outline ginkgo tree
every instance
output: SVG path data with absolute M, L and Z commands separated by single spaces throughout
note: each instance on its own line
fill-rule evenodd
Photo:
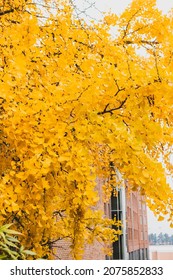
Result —
M 0 224 L 14 222 L 16 229 L 23 233 L 23 243 L 26 248 L 34 250 L 38 257 L 52 258 L 52 247 L 55 242 L 64 238 L 70 241 L 73 259 L 81 259 L 84 245 L 97 239 L 108 244 L 116 240 L 119 232 L 119 222 L 105 219 L 97 207 L 99 196 L 97 190 L 97 178 L 102 179 L 105 199 L 109 199 L 112 192 L 120 183 L 116 174 L 121 173 L 122 178 L 126 180 L 131 190 L 137 190 L 146 195 L 148 206 L 161 219 L 168 213 L 170 226 L 173 226 L 173 193 L 165 177 L 173 171 L 170 156 L 172 151 L 173 133 L 172 90 L 173 90 L 172 13 L 164 16 L 156 7 L 156 0 L 135 0 L 119 17 L 113 14 L 107 14 L 101 22 L 93 22 L 88 26 L 83 20 L 76 18 L 71 1 L 42 1 L 12 0 L 4 1 L 0 0 L 0 81 L 1 85 L 0 102 Z M 113 37 L 111 30 L 117 30 Z M 112 228 L 112 224 L 118 226 Z

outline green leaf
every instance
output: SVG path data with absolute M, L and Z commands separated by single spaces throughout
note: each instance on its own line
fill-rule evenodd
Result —
M 7 240 L 6 243 L 7 245 L 11 247 L 18 248 L 18 246 L 12 242 Z
M 12 236 L 8 235 L 6 235 L 8 240 L 16 243 L 20 243 L 20 241 L 16 238 Z
M 2 232 L 7 229 L 13 225 L 13 223 L 9 223 L 11 224 L 6 224 L 0 227 L 0 233 L 2 230 Z
M 23 234 L 19 232 L 14 230 L 8 229 L 6 229 L 5 232 L 11 234 L 17 235 L 21 235 Z
M 28 250 L 24 250 L 22 253 L 29 255 L 34 255 L 32 256 L 36 255 L 36 253 L 32 251 Z
M 0 236 L 2 237 L 4 241 L 5 243 L 6 241 L 6 236 L 3 231 L 2 233 L 1 231 Z

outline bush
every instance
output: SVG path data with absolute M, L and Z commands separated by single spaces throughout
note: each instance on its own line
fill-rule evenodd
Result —
M 25 248 L 23 247 L 18 239 L 18 235 L 23 235 L 19 232 L 11 229 L 11 226 L 14 224 L 7 224 L 0 226 L 0 259 L 3 260 L 23 260 L 27 259 L 28 256 L 31 255 L 33 256 L 36 255 L 35 253 L 29 250 L 25 250 Z

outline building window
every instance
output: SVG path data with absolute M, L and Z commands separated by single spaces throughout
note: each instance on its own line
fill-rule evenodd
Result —
M 112 195 L 111 198 L 111 214 L 113 219 L 116 216 L 117 221 L 118 220 L 122 220 L 122 212 L 121 197 L 121 193 L 119 189 L 118 192 L 117 196 Z M 123 259 L 123 237 L 124 236 L 120 235 L 118 240 L 117 241 L 113 243 L 113 259 Z

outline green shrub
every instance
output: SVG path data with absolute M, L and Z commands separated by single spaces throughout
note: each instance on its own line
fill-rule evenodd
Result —
M 27 259 L 28 256 L 31 255 L 33 256 L 36 255 L 35 253 L 29 250 L 25 250 L 25 248 L 23 247 L 18 239 L 18 236 L 22 234 L 21 233 L 17 231 L 11 229 L 11 226 L 14 224 L 7 224 L 0 226 L 0 260 L 23 260 Z

